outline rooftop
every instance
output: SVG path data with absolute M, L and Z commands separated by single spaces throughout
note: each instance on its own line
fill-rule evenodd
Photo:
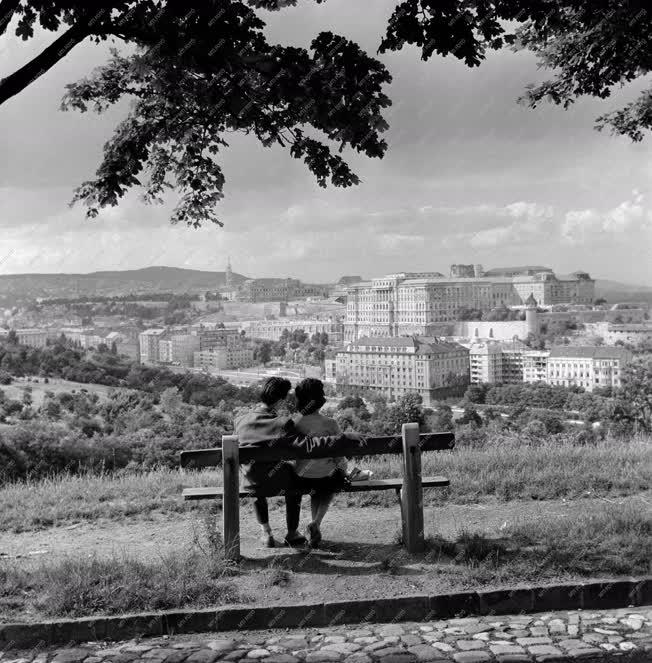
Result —
M 400 337 L 363 337 L 349 344 L 349 347 L 356 348 L 380 347 L 389 348 L 414 348 L 417 354 L 437 354 L 458 352 L 464 347 L 456 343 L 452 342 L 443 341 L 435 337 L 411 336 L 402 336 Z
M 553 346 L 550 350 L 550 358 L 558 357 L 579 358 L 610 359 L 618 359 L 622 361 L 628 360 L 632 356 L 631 352 L 621 347 L 601 346 Z
M 484 276 L 497 276 L 504 275 L 508 273 L 512 274 L 513 273 L 540 272 L 554 272 L 551 268 L 542 266 L 524 265 L 526 266 L 506 267 L 499 267 L 484 271 Z

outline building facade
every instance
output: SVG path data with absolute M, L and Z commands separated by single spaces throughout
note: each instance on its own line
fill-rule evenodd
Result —
M 599 346 L 560 346 L 551 348 L 548 358 L 547 367 L 547 382 L 554 385 L 583 387 L 587 391 L 592 391 L 597 387 L 612 387 L 617 388 L 621 386 L 621 376 L 623 367 L 632 360 L 632 353 L 624 348 Z
M 545 350 L 528 350 L 523 353 L 523 382 L 532 383 L 543 382 L 547 382 L 547 368 L 549 352 Z
M 283 301 L 288 301 L 294 299 L 303 299 L 311 297 L 325 298 L 329 296 L 332 286 L 320 284 L 306 284 L 297 279 L 260 278 L 248 280 L 238 287 L 233 298 L 239 301 L 248 302 Z
M 35 328 L 31 328 L 29 329 L 15 329 L 16 336 L 20 345 L 36 348 L 46 347 L 48 336 L 47 330 Z
M 164 337 L 166 330 L 161 328 L 152 328 L 146 330 L 139 334 L 138 338 L 139 342 L 139 349 L 140 363 L 147 364 L 159 363 L 159 343 Z M 169 352 L 167 349 L 163 352 Z
M 524 362 L 524 354 L 529 348 L 520 341 L 503 342 L 491 341 L 472 343 L 467 346 L 469 350 L 470 376 L 471 383 L 489 383 L 500 384 L 519 383 L 523 382 Z
M 198 347 L 193 350 L 193 352 L 197 350 L 202 351 L 218 347 L 222 347 L 241 344 L 241 336 L 239 330 L 233 327 L 228 328 L 211 325 L 200 324 L 190 326 L 189 333 L 198 339 Z
M 246 368 L 254 365 L 254 351 L 251 347 L 230 345 L 228 346 L 222 346 L 200 351 L 194 352 L 194 367 L 207 370 L 229 370 L 241 368 Z
M 450 389 L 469 383 L 469 351 L 461 345 L 427 337 L 372 337 L 359 339 L 348 344 L 336 357 L 336 382 L 338 391 L 344 394 L 351 393 L 380 392 L 391 401 L 409 393 L 419 393 L 425 405 L 429 406 Z
M 407 273 L 393 274 L 350 286 L 347 290 L 347 306 L 345 326 L 345 342 L 368 336 L 437 335 L 437 324 L 455 322 L 464 309 L 487 311 L 500 306 L 522 306 L 532 297 L 541 307 L 561 303 L 588 304 L 593 303 L 595 282 L 583 271 L 567 277 L 557 276 L 547 270 L 533 274 L 529 273 L 505 276 L 457 276 L 448 278 L 422 273 Z M 453 274 L 466 274 L 470 266 L 452 265 Z
M 332 384 L 336 384 L 337 380 L 337 359 L 328 359 L 328 358 L 324 360 L 324 381 Z
M 474 343 L 470 345 L 469 350 L 470 376 L 470 382 L 475 384 L 480 383 L 500 383 L 502 376 L 502 354 L 498 343 L 485 342 L 487 343 Z
M 298 319 L 264 320 L 251 321 L 242 327 L 250 338 L 278 341 L 286 329 L 290 332 L 297 330 L 302 330 L 310 337 L 316 333 L 324 333 L 328 335 L 329 345 L 342 345 L 344 333 L 344 325 L 342 321 L 329 318 L 328 320 L 310 319 Z

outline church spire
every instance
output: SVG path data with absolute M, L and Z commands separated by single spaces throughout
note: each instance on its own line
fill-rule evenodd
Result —
M 230 255 L 227 259 L 226 274 L 226 286 L 229 290 L 232 289 L 233 284 L 232 281 L 232 270 L 231 266 Z

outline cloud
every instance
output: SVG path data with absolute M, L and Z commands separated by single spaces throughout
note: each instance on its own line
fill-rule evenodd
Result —
M 464 238 L 475 248 L 481 248 L 494 247 L 509 243 L 515 244 L 527 242 L 531 242 L 538 237 L 543 236 L 550 226 L 554 216 L 554 208 L 549 205 L 544 205 L 534 202 L 519 201 L 495 208 L 491 212 L 497 218 L 508 218 L 514 220 L 471 234 L 467 234 Z
M 652 210 L 647 206 L 644 194 L 634 188 L 629 199 L 606 211 L 601 212 L 593 208 L 588 208 L 580 210 L 570 210 L 565 214 L 561 227 L 561 236 L 568 244 L 579 244 L 604 239 L 611 241 L 615 239 L 630 239 L 634 236 L 652 231 Z
M 408 252 L 422 245 L 427 239 L 421 235 L 413 235 L 397 233 L 386 233 L 379 236 L 378 241 L 378 246 L 381 253 L 387 255 L 404 255 Z

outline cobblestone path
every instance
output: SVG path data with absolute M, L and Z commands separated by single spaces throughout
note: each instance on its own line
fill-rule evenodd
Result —
M 72 648 L 0 653 L 0 663 L 215 663 L 221 661 L 248 663 L 419 663 L 423 662 L 458 663 L 529 663 L 629 661 L 644 662 L 652 661 L 652 607 L 648 607 L 593 612 L 581 611 L 509 616 L 495 616 L 415 623 L 370 624 L 303 630 L 263 631 L 177 636 L 116 643 L 89 643 Z

